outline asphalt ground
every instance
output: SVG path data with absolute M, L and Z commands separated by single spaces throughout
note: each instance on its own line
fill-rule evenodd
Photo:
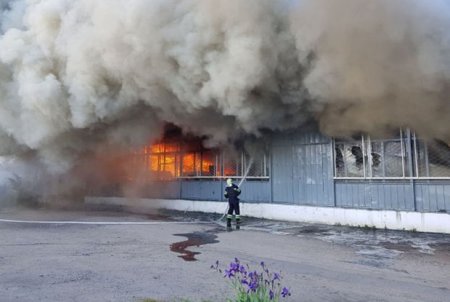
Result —
M 444 235 L 294 223 L 244 218 L 242 230 L 226 232 L 223 222 L 215 221 L 221 216 L 197 213 L 165 212 L 146 214 L 131 214 L 109 209 L 48 209 L 2 208 L 0 212 L 0 301 L 84 301 L 140 301 L 146 297 L 163 301 L 179 301 L 184 298 L 193 301 L 224 301 L 233 294 L 226 278 L 209 267 L 219 259 L 222 268 L 236 257 L 256 269 L 262 260 L 271 271 L 282 271 L 284 285 L 291 289 L 292 295 L 287 301 L 450 301 L 450 236 Z

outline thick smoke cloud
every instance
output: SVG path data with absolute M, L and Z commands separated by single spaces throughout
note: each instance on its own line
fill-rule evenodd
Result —
M 358 1 L 354 0 L 329 1 L 323 0 L 275 1 L 271 0 L 110 0 L 46 0 L 10 1 L 0 0 L 0 154 L 18 154 L 32 150 L 53 171 L 64 171 L 87 152 L 93 152 L 104 146 L 124 147 L 137 146 L 161 135 L 164 123 L 173 123 L 188 133 L 208 137 L 208 144 L 217 145 L 247 134 L 258 135 L 265 129 L 277 130 L 298 127 L 314 118 L 329 135 L 346 135 L 360 131 L 379 134 L 391 129 L 410 126 L 425 136 L 449 139 L 449 103 L 447 99 L 450 68 L 450 36 L 447 32 L 450 24 L 449 1 L 383 0 Z
M 429 137 L 439 137 L 448 140 L 450 136 L 448 120 L 450 116 L 450 102 L 448 98 L 450 74 L 450 36 L 448 32 L 450 25 L 450 1 L 442 0 L 429 1 L 387 0 L 361 1 L 356 0 L 334 1 L 319 0 L 317 1 L 303 1 L 293 14 L 292 23 L 301 60 L 312 52 L 315 58 L 313 66 L 305 78 L 303 83 L 314 101 L 322 106 L 319 119 L 323 130 L 334 135 L 348 134 L 355 131 L 363 131 L 371 133 L 381 133 L 386 129 L 398 127 L 413 127 L 422 135 Z

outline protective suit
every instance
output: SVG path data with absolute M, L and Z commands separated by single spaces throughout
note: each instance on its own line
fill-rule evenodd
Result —
M 242 193 L 238 186 L 233 183 L 231 179 L 227 179 L 227 187 L 225 188 L 224 197 L 228 199 L 229 207 L 228 213 L 227 216 L 227 229 L 231 230 L 231 221 L 233 217 L 233 213 L 234 211 L 236 222 L 236 229 L 240 229 L 240 215 L 239 200 L 238 196 Z

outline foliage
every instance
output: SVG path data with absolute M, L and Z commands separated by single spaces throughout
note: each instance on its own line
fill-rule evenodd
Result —
M 210 267 L 221 273 L 224 273 L 224 277 L 231 281 L 235 294 L 235 300 L 229 299 L 228 302 L 278 302 L 281 297 L 285 298 L 291 295 L 291 293 L 287 287 L 282 287 L 281 283 L 282 277 L 280 273 L 274 272 L 270 272 L 264 262 L 260 262 L 261 271 L 251 270 L 248 264 L 243 266 L 240 262 L 236 257 L 233 262 L 231 262 L 228 268 L 223 271 L 219 268 L 219 261 Z

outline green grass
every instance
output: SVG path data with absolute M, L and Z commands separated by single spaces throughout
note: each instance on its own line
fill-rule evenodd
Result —
M 179 299 L 168 301 L 156 300 L 151 298 L 147 298 L 139 301 L 140 302 L 195 302 L 188 299 Z M 213 301 L 207 300 L 201 300 L 201 302 L 211 302 Z

